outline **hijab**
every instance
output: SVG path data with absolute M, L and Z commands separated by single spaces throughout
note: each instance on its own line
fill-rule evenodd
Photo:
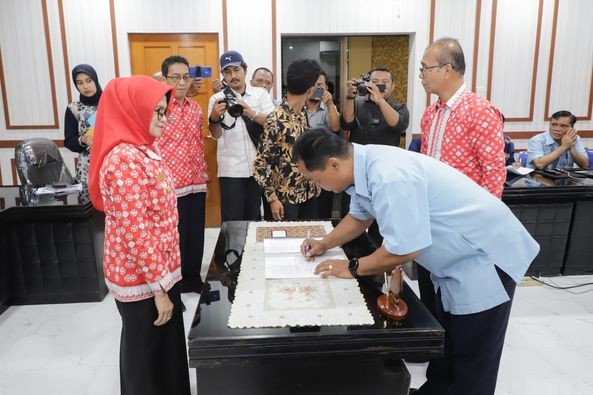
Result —
M 102 89 L 100 84 L 98 80 L 97 74 L 94 68 L 87 64 L 79 64 L 73 68 L 71 73 L 74 84 L 77 90 L 76 77 L 79 73 L 83 73 L 89 76 L 94 82 L 97 90 L 95 94 L 91 97 L 84 96 L 83 94 L 80 94 L 79 99 L 83 104 L 91 106 L 97 106 L 99 102 L 100 97 L 102 93 Z
M 173 88 L 148 76 L 133 76 L 125 78 L 116 78 L 110 81 L 102 95 L 97 112 L 89 171 L 89 192 L 92 202 L 96 209 L 104 212 L 104 208 L 99 183 L 99 173 L 105 157 L 114 147 L 122 143 L 129 143 L 136 146 L 151 145 L 156 138 L 150 134 L 149 130 L 155 109 L 162 97 L 167 96 L 167 103 L 174 94 Z

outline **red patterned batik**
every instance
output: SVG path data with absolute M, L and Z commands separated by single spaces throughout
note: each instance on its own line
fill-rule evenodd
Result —
M 468 90 L 463 86 L 448 102 L 444 103 L 439 100 L 427 108 L 421 121 L 422 143 L 421 152 L 448 164 L 463 173 L 496 197 L 501 198 L 506 174 L 502 118 L 498 109 L 485 99 Z
M 205 157 L 204 139 L 202 131 L 204 118 L 201 108 L 197 103 L 185 98 L 183 106 L 177 99 L 173 99 L 168 107 L 167 120 L 162 136 L 154 142 L 159 148 L 165 162 L 171 169 L 178 197 L 197 192 L 206 192 L 207 168 Z

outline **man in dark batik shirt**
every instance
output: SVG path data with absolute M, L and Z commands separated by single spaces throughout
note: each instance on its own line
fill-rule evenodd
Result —
M 317 215 L 316 197 L 318 193 L 315 184 L 305 179 L 299 171 L 297 165 L 292 162 L 291 150 L 295 141 L 308 127 L 305 105 L 307 99 L 313 95 L 315 84 L 321 72 L 321 68 L 317 62 L 313 60 L 306 59 L 293 62 L 287 70 L 287 97 L 277 109 L 269 114 L 267 119 L 254 163 L 254 177 L 264 191 L 264 195 L 271 208 L 273 220 L 315 219 Z

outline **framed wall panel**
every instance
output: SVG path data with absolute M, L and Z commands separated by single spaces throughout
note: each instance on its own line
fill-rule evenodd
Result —
M 0 2 L 0 12 L 3 16 L 0 26 L 0 76 L 5 123 L 6 129 L 52 129 L 58 127 L 58 113 L 54 75 L 54 67 L 52 55 L 47 6 L 47 0 L 5 0 Z M 23 92 L 26 92 L 26 101 L 24 100 Z
M 64 36 L 63 48 L 69 64 L 64 64 L 64 70 L 69 88 L 70 96 L 69 101 L 75 100 L 80 96 L 71 78 L 71 69 L 78 64 L 89 64 L 94 67 L 97 72 L 100 84 L 104 87 L 109 80 L 116 76 L 115 57 L 115 50 L 113 45 L 110 6 L 110 0 L 79 1 L 75 0 L 59 0 L 61 10 L 65 21 L 63 26 Z M 80 19 L 91 21 L 93 23 L 75 23 Z
M 550 115 L 559 110 L 564 109 L 571 111 L 580 120 L 591 120 L 593 100 L 593 49 L 593 8 L 589 0 L 555 0 L 548 77 L 547 93 L 545 109 L 545 120 L 549 119 Z
M 492 11 L 491 40 L 487 97 L 491 102 L 501 109 L 506 118 L 506 122 L 533 121 L 533 116 L 542 20 L 543 0 L 524 0 L 520 2 L 509 0 L 497 0 L 493 2 Z
M 430 42 L 443 37 L 450 37 L 458 39 L 462 47 L 465 56 L 466 68 L 464 76 L 467 88 L 475 92 L 475 71 L 477 68 L 477 48 L 479 36 L 479 20 L 482 0 L 433 0 L 431 2 L 431 20 L 430 35 L 431 33 Z M 427 106 L 433 101 L 437 99 L 435 95 L 427 95 Z

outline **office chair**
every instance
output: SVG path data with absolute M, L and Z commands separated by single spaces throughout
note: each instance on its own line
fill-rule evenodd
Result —
M 15 157 L 17 169 L 21 185 L 38 186 L 45 186 L 53 183 L 68 184 L 74 184 L 74 179 L 65 164 L 58 148 L 54 142 L 46 138 L 32 138 L 20 142 L 15 148 Z

